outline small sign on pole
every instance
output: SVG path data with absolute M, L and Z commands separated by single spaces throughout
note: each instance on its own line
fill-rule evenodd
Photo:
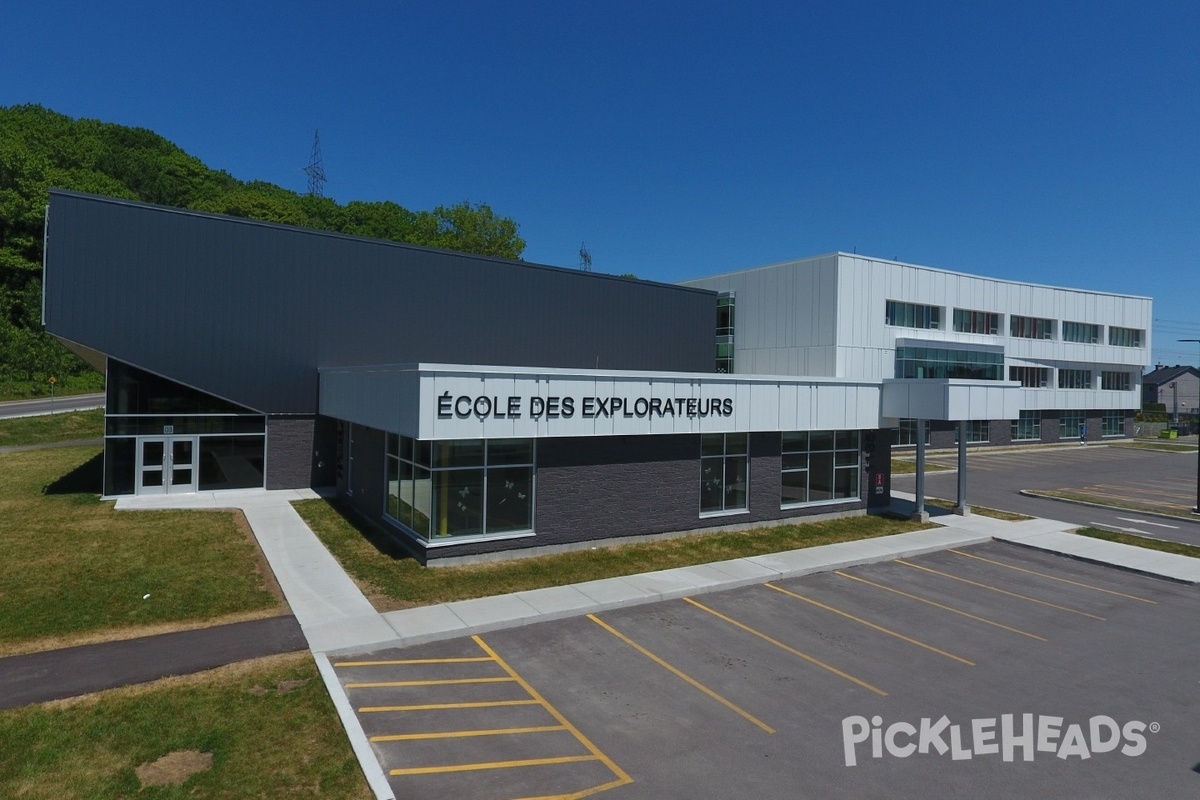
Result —
M 53 403 L 54 399 L 55 387 L 57 382 L 57 378 L 55 376 L 51 375 L 48 380 L 50 387 L 50 392 L 51 406 L 50 413 L 53 414 L 54 412 Z

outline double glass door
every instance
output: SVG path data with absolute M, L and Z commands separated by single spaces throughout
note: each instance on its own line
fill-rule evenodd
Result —
M 153 437 L 139 437 L 137 448 L 137 494 L 155 494 L 193 492 L 197 491 L 198 445 L 197 436 L 157 436 Z

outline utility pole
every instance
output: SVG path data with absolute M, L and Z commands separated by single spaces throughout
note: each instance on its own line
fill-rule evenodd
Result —
M 308 176 L 308 192 L 309 196 L 323 197 L 323 188 L 326 178 L 323 168 L 319 136 L 319 130 L 315 130 L 309 165 L 303 170 Z

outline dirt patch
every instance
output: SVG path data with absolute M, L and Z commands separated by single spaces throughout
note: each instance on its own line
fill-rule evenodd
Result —
M 278 682 L 276 688 L 277 694 L 283 695 L 291 692 L 303 686 L 308 683 L 308 679 L 296 679 L 292 680 L 286 680 Z
M 173 785 L 181 785 L 193 775 L 210 769 L 214 763 L 212 753 L 189 750 L 168 753 L 155 761 L 139 765 L 136 769 L 136 773 L 143 787 Z

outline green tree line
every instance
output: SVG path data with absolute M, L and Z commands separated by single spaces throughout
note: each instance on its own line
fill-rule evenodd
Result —
M 263 181 L 241 181 L 223 171 L 212 169 L 153 131 L 86 119 L 75 119 L 37 105 L 0 106 L 0 399 L 48 393 L 52 374 L 69 391 L 101 388 L 102 378 L 41 329 L 40 316 L 44 214 L 51 187 L 439 248 L 513 259 L 521 258 L 525 244 L 513 219 L 497 216 L 487 204 L 464 202 L 416 212 L 389 201 L 352 201 L 342 204 L 325 197 L 300 194 Z

